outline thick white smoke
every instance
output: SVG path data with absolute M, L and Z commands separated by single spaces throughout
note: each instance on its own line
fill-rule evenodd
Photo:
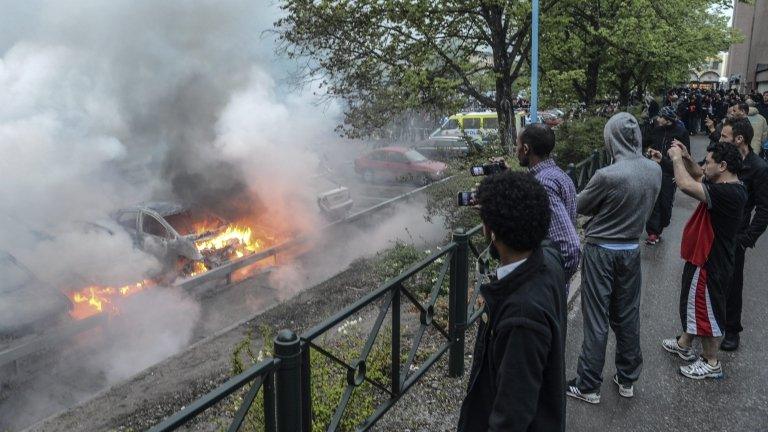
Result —
M 278 209 L 305 228 L 312 223 L 308 175 L 316 168 L 317 160 L 309 149 L 322 134 L 328 135 L 334 127 L 336 111 L 316 108 L 310 96 L 294 95 L 286 98 L 277 80 L 284 75 L 272 51 L 272 40 L 262 34 L 275 18 L 274 9 L 258 2 L 240 1 L 117 1 L 105 2 L 32 2 L 29 8 L 9 7 L 27 27 L 11 26 L 0 40 L 8 47 L 0 59 L 0 203 L 0 249 L 11 252 L 30 267 L 46 262 L 42 276 L 51 281 L 68 277 L 67 268 L 80 274 L 90 266 L 87 278 L 105 284 L 148 273 L 157 266 L 151 257 L 141 257 L 124 234 L 102 235 L 101 247 L 93 232 L 77 237 L 71 223 L 85 220 L 106 224 L 112 211 L 149 199 L 210 200 L 242 188 L 256 190 L 265 208 Z M 15 30 L 19 34 L 16 42 L 8 32 Z
M 42 280 L 58 288 L 83 282 L 110 285 L 139 281 L 160 267 L 157 259 L 136 249 L 131 238 L 110 220 L 112 212 L 142 201 L 158 199 L 215 201 L 222 196 L 247 190 L 257 192 L 260 208 L 278 212 L 277 217 L 286 225 L 309 231 L 316 222 L 311 178 L 319 160 L 311 150 L 315 141 L 331 135 L 339 112 L 335 106 L 317 107 L 311 89 L 288 97 L 284 81 L 289 64 L 275 58 L 273 41 L 267 32 L 279 13 L 274 5 L 248 0 L 205 1 L 95 0 L 75 2 L 34 0 L 28 2 L 0 1 L 0 252 L 10 253 Z M 176 293 L 163 300 L 183 306 L 144 316 L 141 332 L 127 332 L 126 344 L 137 357 L 125 357 L 118 365 L 107 352 L 100 365 L 108 379 L 121 379 L 185 346 L 191 336 L 199 311 Z M 173 332 L 154 331 L 161 339 L 141 337 L 171 321 Z M 91 229 L 82 222 L 95 222 L 111 230 Z M 143 312 L 141 307 L 125 311 L 132 319 Z

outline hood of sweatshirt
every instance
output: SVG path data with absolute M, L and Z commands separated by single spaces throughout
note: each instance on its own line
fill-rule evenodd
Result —
M 758 114 L 758 109 L 755 107 L 750 107 L 748 112 L 748 116 L 753 116 L 757 114 Z
M 609 119 L 604 129 L 604 140 L 606 148 L 614 160 L 628 159 L 633 158 L 642 157 L 642 137 L 639 125 L 637 119 L 631 114 L 624 112 L 620 112 Z

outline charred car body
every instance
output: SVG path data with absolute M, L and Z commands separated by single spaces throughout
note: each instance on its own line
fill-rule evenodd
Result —
M 159 258 L 166 265 L 165 270 L 184 276 L 214 268 L 237 256 L 237 252 L 244 246 L 242 240 L 234 236 L 212 245 L 206 242 L 226 232 L 230 227 L 224 219 L 210 212 L 191 206 L 173 202 L 150 202 L 117 211 L 113 216 L 117 223 L 131 234 L 137 247 Z

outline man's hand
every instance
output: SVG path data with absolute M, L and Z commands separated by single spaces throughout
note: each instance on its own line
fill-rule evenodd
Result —
M 677 148 L 679 149 L 681 153 L 681 157 L 687 160 L 692 160 L 692 159 L 687 149 L 683 143 L 676 139 L 675 138 L 672 142 L 672 146 Z
M 655 162 L 660 163 L 662 159 L 663 156 L 661 152 L 657 150 L 650 148 L 648 150 L 648 154 L 651 159 Z
M 677 159 L 682 159 L 683 157 L 683 150 L 682 152 L 681 147 L 676 144 L 675 144 L 668 149 L 668 155 L 673 161 Z
M 706 127 L 707 127 L 710 132 L 710 133 L 715 131 L 715 126 L 714 121 L 712 118 L 708 117 L 706 117 L 705 122 Z

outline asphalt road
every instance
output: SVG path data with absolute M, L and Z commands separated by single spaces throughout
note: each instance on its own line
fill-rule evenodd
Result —
M 696 205 L 696 201 L 678 192 L 671 225 L 664 231 L 663 240 L 655 246 L 642 245 L 643 284 L 641 310 L 641 343 L 644 359 L 643 372 L 635 387 L 635 398 L 621 399 L 612 380 L 615 369 L 613 362 L 615 342 L 612 335 L 607 351 L 600 405 L 591 405 L 568 397 L 567 431 L 768 431 L 768 368 L 764 369 L 768 355 L 768 297 L 764 294 L 768 275 L 768 234 L 762 236 L 754 249 L 748 251 L 746 258 L 743 321 L 745 330 L 742 334 L 741 347 L 736 353 L 721 353 L 725 376 L 723 380 L 699 382 L 683 377 L 677 368 L 685 362 L 661 349 L 660 340 L 680 333 L 680 327 L 677 309 L 683 263 L 679 255 L 681 233 L 686 222 Z M 570 316 L 567 346 L 567 379 L 574 377 L 582 339 L 582 316 L 578 301 Z M 696 136 L 692 141 L 694 156 L 702 158 L 708 140 Z

